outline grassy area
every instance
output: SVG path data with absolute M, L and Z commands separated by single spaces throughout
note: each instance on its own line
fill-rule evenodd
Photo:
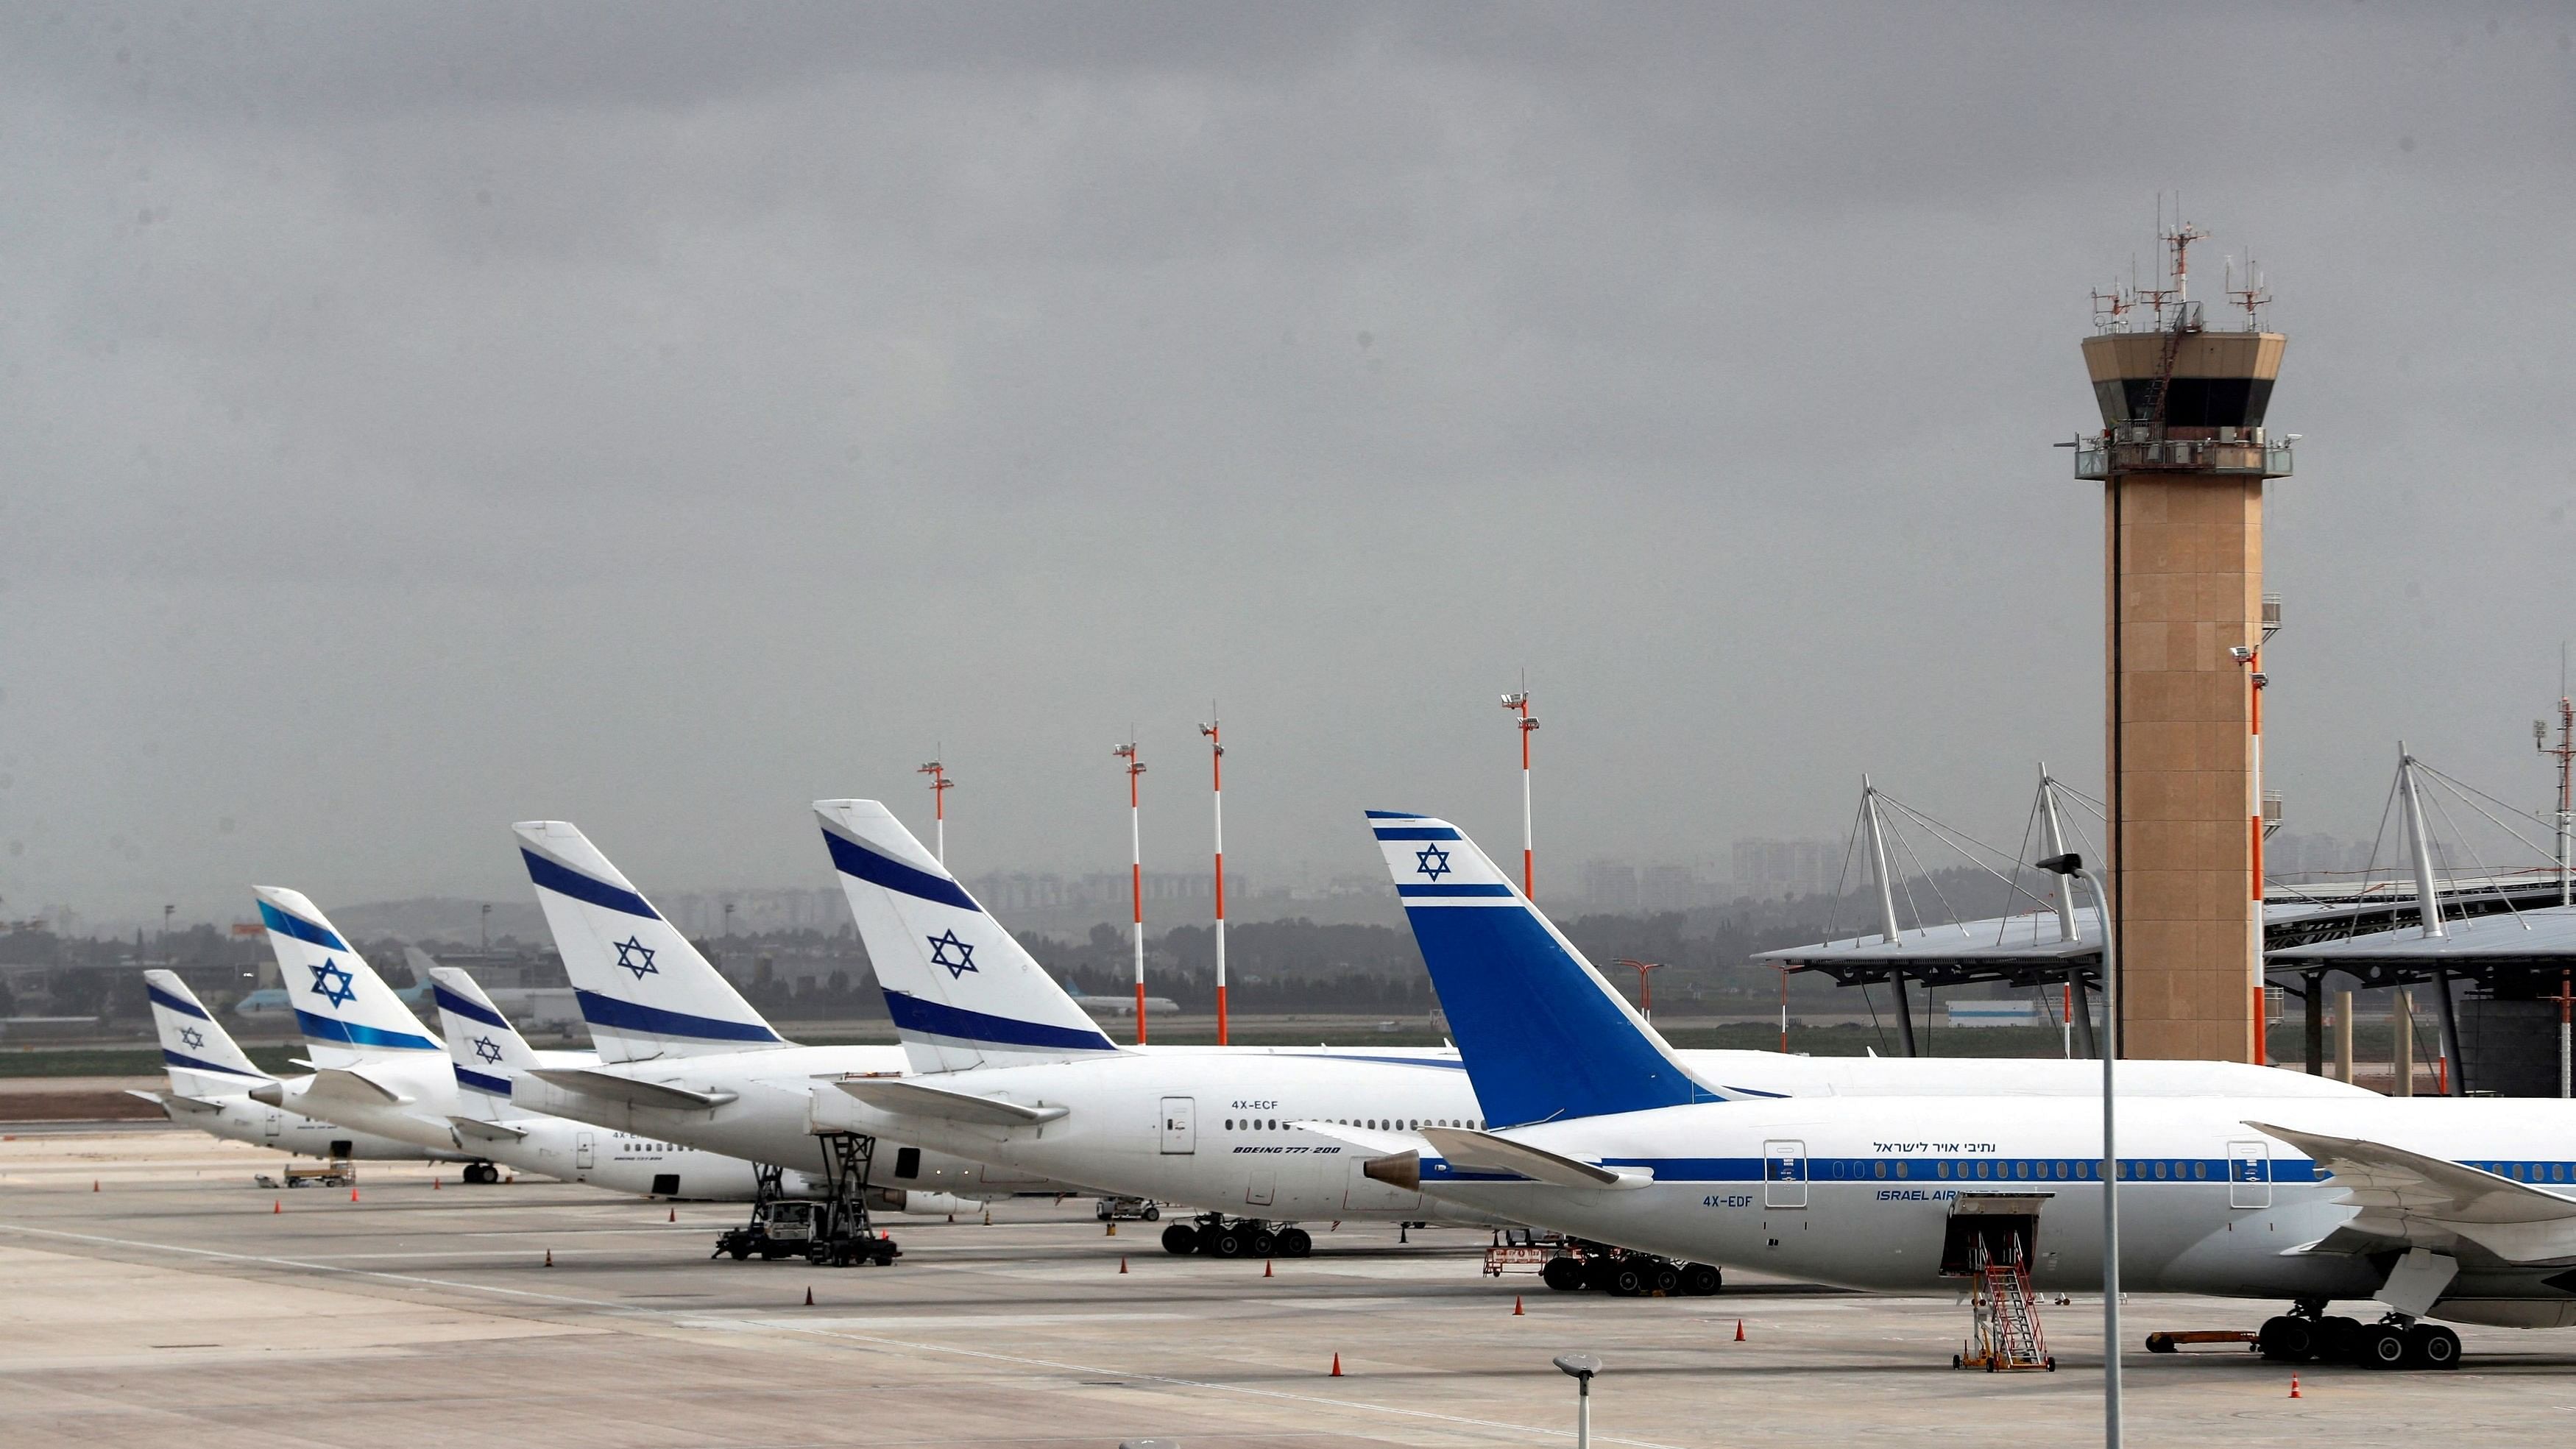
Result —
M 158 1048 L 90 1047 L 0 1051 L 0 1077 L 144 1076 L 161 1074 L 164 1066 Z M 264 1070 L 284 1076 L 301 1070 L 289 1058 L 305 1054 L 302 1046 L 245 1047 L 254 1064 Z

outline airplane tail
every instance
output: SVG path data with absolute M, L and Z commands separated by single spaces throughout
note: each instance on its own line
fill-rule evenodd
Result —
M 157 968 L 144 971 L 148 996 L 162 1054 L 175 1094 L 191 1097 L 238 1091 L 273 1080 L 270 1074 L 258 1069 L 175 972 Z
M 488 1121 L 520 1114 L 505 1110 L 510 1106 L 512 1077 L 538 1064 L 536 1053 L 466 971 L 449 967 L 430 967 L 428 974 L 460 1094 L 460 1102 L 469 1113 Z
M 1029 954 L 878 801 L 818 801 L 814 808 L 872 966 L 914 1070 L 933 1073 L 1115 1053 L 1119 1049 Z
M 536 821 L 514 825 L 533 884 L 602 1061 L 613 1062 L 784 1047 L 787 1043 L 678 929 L 670 924 L 575 826 L 565 822 Z
M 352 948 L 307 897 L 290 889 L 254 886 L 259 907 L 300 1031 L 319 1059 L 417 1051 L 443 1054 L 444 1046 L 427 1032 L 361 954 Z
M 1405 813 L 1371 811 L 1368 815 L 1486 1118 L 1501 1127 L 1723 1099 L 1690 1076 L 1670 1047 L 1480 849 L 1449 821 Z

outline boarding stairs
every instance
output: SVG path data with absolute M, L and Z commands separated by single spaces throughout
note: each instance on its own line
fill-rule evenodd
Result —
M 2019 1237 L 2009 1238 L 2003 1259 L 1992 1258 L 1981 1245 L 1977 1252 L 1972 1287 L 1972 1338 L 1967 1350 L 1953 1361 L 1956 1367 L 1994 1371 L 2054 1370 L 2054 1360 L 2047 1350 Z

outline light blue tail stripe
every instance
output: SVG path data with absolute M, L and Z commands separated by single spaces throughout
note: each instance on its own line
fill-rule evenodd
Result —
M 267 928 L 293 938 L 334 950 L 347 951 L 351 949 L 334 932 L 319 924 L 310 922 L 281 910 L 262 900 L 258 907 Z
M 438 1043 L 422 1035 L 343 1022 L 298 1008 L 295 1013 L 301 1033 L 309 1039 L 352 1046 L 404 1050 L 441 1051 Z

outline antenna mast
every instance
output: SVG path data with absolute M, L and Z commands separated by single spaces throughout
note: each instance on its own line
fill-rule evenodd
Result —
M 956 783 L 946 776 L 943 762 L 937 758 L 918 767 L 917 772 L 933 777 L 929 788 L 934 795 L 935 815 L 935 854 L 941 865 L 945 866 L 944 845 L 944 795 Z
M 1215 990 L 1218 1045 L 1228 1045 L 1228 1020 L 1226 958 L 1225 887 L 1223 859 L 1222 762 L 1221 723 L 1212 700 L 1210 721 L 1200 726 L 1200 731 L 1209 741 L 1211 752 L 1214 847 L 1214 874 L 1213 881 Z
M 1532 803 L 1530 765 L 1532 732 L 1539 728 L 1539 722 L 1530 714 L 1530 694 L 1523 670 L 1521 690 L 1500 696 L 1500 705 L 1507 710 L 1516 712 L 1520 744 L 1524 838 L 1524 897 L 1534 901 L 1534 847 L 1532 831 Z
M 1131 726 L 1131 740 L 1113 748 L 1113 756 L 1124 761 L 1124 770 L 1130 785 L 1131 825 L 1131 882 L 1133 894 L 1133 947 L 1136 1039 L 1139 1046 L 1147 1042 L 1147 1020 L 1144 966 L 1144 926 L 1141 879 L 1141 824 L 1139 778 L 1147 768 L 1138 758 L 1138 749 Z

